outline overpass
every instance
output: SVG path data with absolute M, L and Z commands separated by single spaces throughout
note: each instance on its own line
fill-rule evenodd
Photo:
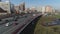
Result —
M 3 25 L 5 25 L 6 24 L 0 25 L 1 26 L 0 29 L 0 34 L 18 34 L 22 31 L 23 31 L 24 28 L 32 22 L 32 21 L 42 15 L 39 13 L 38 13 L 34 15 L 32 14 L 27 14 L 26 13 L 27 17 L 23 17 L 18 19 L 18 21 L 12 21 L 9 23 L 18 23 L 18 25 L 13 24 L 13 25 L 7 27 Z M 8 17 L 7 19 L 9 19 Z

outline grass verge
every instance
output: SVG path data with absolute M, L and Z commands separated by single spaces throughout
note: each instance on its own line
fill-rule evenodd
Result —
M 60 25 L 47 27 L 42 26 L 41 23 L 50 22 L 56 19 L 56 18 L 60 18 L 60 15 L 55 15 L 53 16 L 42 16 L 38 22 L 37 23 L 36 27 L 34 31 L 34 34 L 60 34 Z

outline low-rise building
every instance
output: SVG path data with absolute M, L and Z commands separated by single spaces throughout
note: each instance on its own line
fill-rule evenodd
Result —
M 0 10 L 0 15 L 6 15 L 7 13 L 7 11 L 4 11 L 1 7 Z

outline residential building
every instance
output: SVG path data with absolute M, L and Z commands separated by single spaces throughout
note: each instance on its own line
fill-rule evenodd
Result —
M 19 7 L 21 11 L 25 11 L 25 2 L 24 2 L 20 4 Z
M 45 12 L 45 7 L 43 5 L 42 10 L 42 14 L 46 13 Z
M 40 6 L 41 7 L 37 7 L 37 12 L 42 12 L 42 7 Z
M 14 6 L 16 13 L 19 13 L 19 8 L 20 10 L 19 6 Z
M 7 11 L 4 11 L 1 7 L 0 10 L 0 15 L 6 15 L 7 13 Z
M 9 2 L 11 1 L 6 1 L 4 2 L 0 2 L 0 8 L 4 9 L 3 10 L 7 11 L 7 13 L 11 14 L 11 11 L 14 10 L 14 5 Z
M 46 11 L 44 12 L 48 12 L 52 13 L 53 12 L 53 8 L 50 6 L 45 6 Z

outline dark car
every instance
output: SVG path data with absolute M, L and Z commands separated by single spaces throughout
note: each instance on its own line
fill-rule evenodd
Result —
M 13 21 L 17 21 L 20 17 L 19 16 L 15 16 L 13 19 Z

